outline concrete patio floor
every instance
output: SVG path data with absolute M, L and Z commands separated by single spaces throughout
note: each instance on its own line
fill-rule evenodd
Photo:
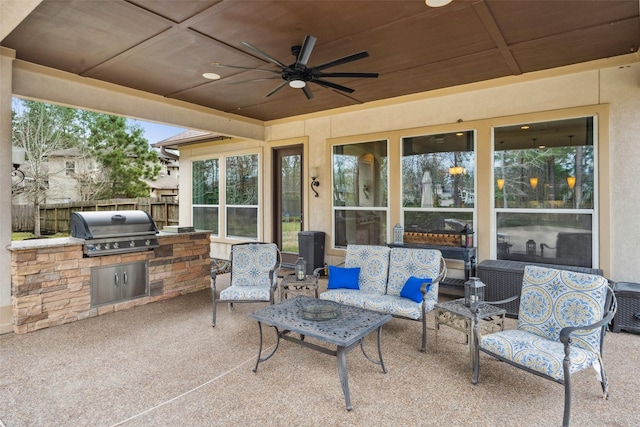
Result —
M 240 304 L 232 311 L 221 305 L 216 328 L 212 328 L 210 290 L 23 335 L 0 335 L 0 426 L 298 426 L 560 426 L 563 407 L 563 387 L 482 356 L 480 384 L 472 386 L 469 354 L 462 334 L 444 326 L 440 331 L 436 352 L 432 312 L 429 318 L 428 353 L 419 353 L 420 323 L 394 319 L 383 328 L 382 346 L 387 375 L 355 349 L 347 357 L 353 411 L 347 412 L 334 358 L 284 341 L 274 356 L 253 373 L 258 347 L 258 327 L 245 316 L 262 305 Z M 632 426 L 640 424 L 639 368 L 640 334 L 608 333 L 605 339 L 605 364 L 610 380 L 610 400 L 604 401 L 593 369 L 574 375 L 572 422 L 574 426 Z M 272 346 L 276 340 L 272 329 L 265 329 L 265 345 Z M 366 348 L 375 349 L 375 333 L 365 341 Z M 218 284 L 228 280 L 228 275 L 221 275 Z M 507 327 L 513 327 L 515 321 L 509 318 Z

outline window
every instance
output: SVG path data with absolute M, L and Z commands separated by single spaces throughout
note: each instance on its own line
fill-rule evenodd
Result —
M 466 131 L 451 133 L 406 137 L 402 139 L 402 195 L 403 217 L 405 232 L 461 231 L 466 226 L 473 230 L 475 199 L 475 170 L 474 131 Z
M 65 164 L 65 175 L 68 176 L 73 175 L 75 172 L 75 162 L 73 161 L 66 161 Z
M 231 156 L 226 158 L 226 172 L 225 176 L 226 202 L 226 235 L 233 237 L 257 239 L 258 235 L 258 196 L 259 192 L 258 179 L 258 154 Z
M 387 140 L 334 146 L 332 155 L 333 187 L 334 247 L 345 247 L 349 244 L 369 244 L 373 245 L 386 244 L 387 239 L 388 183 L 388 167 Z
M 496 214 L 496 244 L 497 258 L 553 264 L 594 267 L 594 246 L 592 240 L 595 225 L 596 151 L 594 147 L 594 117 L 583 117 L 549 122 L 513 125 L 494 129 L 494 203 Z
M 194 228 L 205 230 L 212 230 L 212 234 L 219 235 L 219 182 L 220 178 L 219 159 L 208 159 L 210 160 L 194 161 L 192 167 L 192 215 Z

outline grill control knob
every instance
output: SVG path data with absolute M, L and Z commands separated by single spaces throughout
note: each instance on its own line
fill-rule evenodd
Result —
M 114 242 L 113 244 L 113 248 L 115 249 L 119 248 L 119 242 Z
M 145 240 L 145 245 L 148 246 L 151 244 L 150 240 Z
M 130 241 L 129 246 L 131 247 L 135 247 L 136 244 L 135 241 L 131 240 L 133 241 Z
M 105 243 L 104 246 L 107 251 L 110 247 L 110 244 L 109 243 Z
M 101 250 L 102 248 L 100 244 L 96 244 L 95 246 L 95 250 Z

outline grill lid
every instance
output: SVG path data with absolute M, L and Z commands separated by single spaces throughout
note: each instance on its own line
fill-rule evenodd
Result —
M 72 237 L 88 240 L 103 238 L 146 235 L 155 235 L 158 231 L 155 222 L 147 212 L 139 210 L 131 210 L 127 211 L 107 211 L 71 212 L 70 225 L 71 233 Z

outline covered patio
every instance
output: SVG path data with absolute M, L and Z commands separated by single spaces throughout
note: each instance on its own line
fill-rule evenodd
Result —
M 1 388 L 0 426 L 54 425 L 129 426 L 295 425 L 370 426 L 409 425 L 446 426 L 495 425 L 528 426 L 558 425 L 562 415 L 563 387 L 483 356 L 479 385 L 472 386 L 469 357 L 462 333 L 441 327 L 436 348 L 432 314 L 429 318 L 428 351 L 423 355 L 416 347 L 420 324 L 394 319 L 383 327 L 382 348 L 387 374 L 366 360 L 357 349 L 347 355 L 353 410 L 347 413 L 334 358 L 284 341 L 276 354 L 253 373 L 258 345 L 258 327 L 245 314 L 260 307 L 248 304 L 238 305 L 233 312 L 225 307 L 218 312 L 218 325 L 212 329 L 210 289 L 153 304 L 22 335 L 14 334 L 0 336 L 0 376 L 4 378 Z M 594 370 L 585 371 L 574 378 L 572 424 L 583 426 L 629 426 L 640 417 L 637 395 L 637 375 L 629 370 L 629 357 L 640 352 L 640 336 L 627 333 L 608 333 L 605 338 L 605 363 L 611 384 L 609 401 L 603 400 Z M 274 344 L 274 333 L 266 330 L 266 347 Z M 225 287 L 229 274 L 219 276 L 218 283 Z M 364 344 L 372 349 L 372 336 Z M 321 291 L 326 287 L 326 280 L 320 280 Z

